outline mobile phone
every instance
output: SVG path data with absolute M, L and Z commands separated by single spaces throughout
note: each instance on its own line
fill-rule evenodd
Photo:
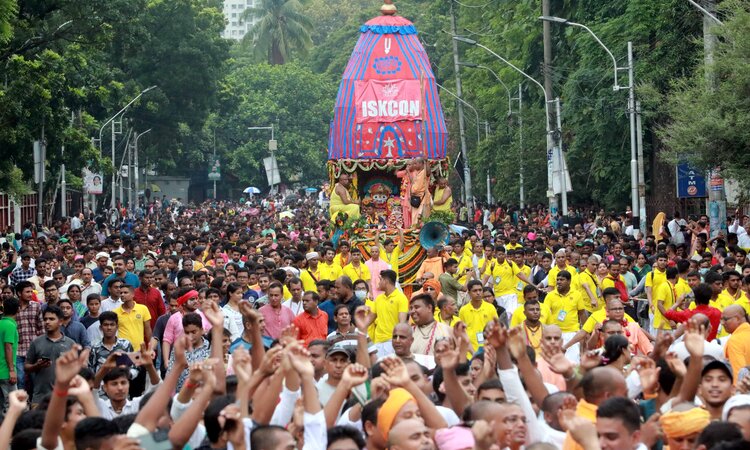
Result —
M 127 353 L 119 354 L 116 358 L 116 364 L 118 367 L 121 366 L 132 366 L 133 362 Z

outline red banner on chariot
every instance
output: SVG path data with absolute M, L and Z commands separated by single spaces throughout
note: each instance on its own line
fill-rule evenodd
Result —
M 389 123 L 407 120 L 422 120 L 422 91 L 419 80 L 370 80 L 356 81 L 355 86 L 356 123 Z

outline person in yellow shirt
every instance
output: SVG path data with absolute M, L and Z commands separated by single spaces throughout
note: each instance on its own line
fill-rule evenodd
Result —
M 521 249 L 523 248 L 523 245 L 518 242 L 518 235 L 516 231 L 512 232 L 508 235 L 509 242 L 505 245 L 505 247 L 507 251 L 511 251 Z
M 531 282 L 531 267 L 525 263 L 524 254 L 524 249 L 519 249 L 508 253 L 508 257 L 512 258 L 521 273 L 523 273 Z M 523 289 L 530 284 L 522 280 L 516 280 L 516 293 L 519 304 L 523 302 Z
M 513 328 L 523 323 L 528 317 L 526 314 L 525 306 L 526 302 L 532 302 L 536 301 L 539 305 L 540 313 L 538 320 L 544 325 L 551 324 L 550 316 L 551 314 L 547 303 L 538 303 L 539 299 L 539 292 L 534 286 L 528 285 L 524 288 L 524 300 L 516 309 L 512 314 L 510 322 L 510 327 Z
M 732 300 L 728 301 L 727 297 L 722 298 L 721 295 L 724 289 L 724 280 L 723 275 L 715 271 L 709 271 L 704 277 L 704 283 L 709 285 L 713 293 L 708 305 L 723 311 L 727 307 L 733 305 Z M 730 335 L 723 323 L 719 328 L 717 335 L 718 339 Z M 692 302 L 690 308 L 694 308 L 694 302 Z
M 602 309 L 603 303 L 602 293 L 603 288 L 600 284 L 598 276 L 596 272 L 600 259 L 597 255 L 592 255 L 587 260 L 586 269 L 579 274 L 579 281 L 582 289 L 581 293 L 584 297 L 586 307 L 587 311 L 593 312 Z
M 678 269 L 675 267 L 668 267 L 665 273 L 666 279 L 666 283 L 661 283 L 654 293 L 653 298 L 656 305 L 652 327 L 656 330 L 672 330 L 673 328 L 669 320 L 665 317 L 666 311 L 670 309 L 677 301 L 677 296 L 675 286 L 678 276 Z
M 398 231 L 399 237 L 398 246 L 392 239 L 388 238 L 385 239 L 379 253 L 380 259 L 387 262 L 391 267 L 389 268 L 399 274 L 399 259 L 404 250 L 404 242 L 403 229 L 399 229 Z M 380 233 L 377 237 L 377 242 L 380 242 Z
M 654 295 L 660 285 L 666 282 L 666 269 L 668 261 L 668 256 L 664 253 L 660 253 L 656 255 L 655 264 L 651 272 L 646 275 L 645 289 L 650 309 L 649 317 L 652 325 L 651 328 L 652 334 L 656 334 L 656 330 L 653 325 L 656 305 L 654 299 Z
M 483 251 L 483 245 L 479 242 L 477 242 L 473 245 L 472 252 L 469 256 L 464 255 L 458 267 L 458 276 L 459 274 L 458 282 L 462 284 L 466 283 L 466 277 L 469 272 L 473 272 L 473 277 L 478 280 L 482 278 L 482 274 L 484 274 L 486 269 L 485 262 L 486 260 Z M 488 249 L 492 249 L 491 244 Z
M 437 307 L 435 311 L 435 320 L 450 326 L 451 328 L 460 320 L 457 314 L 458 312 L 457 304 L 455 299 L 440 295 L 437 302 Z
M 469 280 L 468 287 L 470 298 L 470 302 L 463 306 L 459 312 L 459 318 L 466 326 L 466 330 L 474 352 L 484 345 L 484 336 L 483 334 L 485 326 L 491 321 L 498 318 L 497 312 L 494 305 L 484 301 L 482 298 L 483 289 L 481 280 Z
M 350 262 L 351 254 L 351 247 L 348 241 L 344 240 L 340 240 L 338 247 L 338 253 L 334 258 L 333 263 L 338 265 L 340 267 L 345 267 Z
M 318 265 L 319 272 L 320 276 L 319 280 L 328 280 L 333 282 L 340 277 L 343 273 L 341 268 L 338 264 L 334 263 L 335 252 L 331 247 L 327 247 L 323 250 L 324 254 L 324 262 Z
M 515 263 L 506 257 L 506 248 L 499 244 L 495 249 L 495 258 L 488 262 L 484 274 L 484 282 L 488 281 L 493 287 L 496 300 L 498 305 L 504 308 L 509 320 L 518 305 L 518 298 L 516 292 L 516 287 L 519 280 L 528 284 L 532 284 L 528 278 L 518 267 Z
M 374 302 L 374 308 L 368 325 L 374 322 L 376 326 L 374 335 L 371 337 L 378 350 L 378 356 L 383 357 L 394 353 L 393 347 L 391 342 L 393 329 L 397 323 L 406 323 L 409 306 L 408 300 L 401 290 L 396 287 L 397 275 L 395 271 L 391 270 L 385 270 L 381 272 L 379 288 L 383 293 L 378 296 Z
M 742 303 L 747 304 L 747 299 L 744 294 L 744 292 L 740 289 L 741 281 L 741 276 L 739 272 L 733 271 L 724 272 L 722 276 L 723 277 L 725 289 L 719 294 L 718 302 L 723 308 L 732 304 Z
M 633 318 L 623 311 L 613 311 L 613 305 L 617 305 L 618 309 L 623 307 L 620 296 L 620 292 L 614 287 L 604 289 L 602 296 L 605 307 L 592 313 L 586 320 L 581 328 L 572 339 L 563 345 L 563 351 L 565 351 L 571 346 L 577 343 L 588 339 L 597 327 L 601 326 L 606 320 L 617 320 L 623 323 L 636 323 Z
M 316 252 L 310 252 L 305 255 L 307 262 L 307 268 L 301 269 L 300 278 L 302 282 L 304 291 L 307 292 L 311 291 L 318 292 L 317 288 L 317 284 L 321 279 L 319 267 L 319 254 Z
M 723 326 L 731 335 L 725 347 L 725 355 L 729 362 L 732 368 L 734 376 L 734 382 L 737 383 L 740 370 L 750 364 L 750 325 L 747 321 L 747 316 L 740 305 L 730 305 L 722 311 L 721 321 Z
M 350 251 L 352 261 L 343 268 L 343 275 L 347 276 L 354 281 L 362 280 L 369 282 L 371 278 L 371 275 L 369 269 L 362 261 L 362 256 L 361 251 L 357 248 L 355 248 Z
M 570 289 L 578 293 L 580 289 L 580 281 L 576 268 L 567 263 L 567 258 L 565 249 L 559 249 L 555 255 L 555 263 L 548 273 L 547 280 L 548 287 L 555 288 L 556 285 L 557 276 L 559 272 L 565 270 L 571 275 Z
M 559 326 L 562 331 L 563 344 L 574 338 L 585 318 L 585 309 L 583 300 L 580 294 L 571 288 L 572 275 L 566 270 L 560 270 L 556 276 L 556 289 L 546 294 L 545 303 L 549 305 L 551 316 L 551 322 Z M 566 357 L 570 360 L 576 363 L 580 360 L 580 344 L 576 343 L 568 348 L 566 352 Z

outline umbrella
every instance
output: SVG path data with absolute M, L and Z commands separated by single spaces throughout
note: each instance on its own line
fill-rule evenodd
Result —
M 307 187 L 306 189 L 305 187 L 305 192 L 314 193 L 318 191 L 318 189 L 314 187 Z
M 258 188 L 251 186 L 246 188 L 243 191 L 243 193 L 248 194 L 260 194 L 261 191 Z

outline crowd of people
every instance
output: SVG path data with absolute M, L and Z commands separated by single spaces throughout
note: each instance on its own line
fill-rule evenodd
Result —
M 399 263 L 405 250 L 404 230 L 383 230 L 366 243 L 330 240 L 326 207 L 305 196 L 288 201 L 279 197 L 192 205 L 154 203 L 139 216 L 117 221 L 81 214 L 46 228 L 26 227 L 22 233 L 2 236 L 0 394 L 4 416 L 0 428 L 0 448 L 23 449 L 365 449 L 543 449 L 626 450 L 668 448 L 672 450 L 750 449 L 750 263 L 747 259 L 747 219 L 737 212 L 727 234 L 711 238 L 706 217 L 683 219 L 676 213 L 655 230 L 634 230 L 627 216 L 593 210 L 563 222 L 540 207 L 533 210 L 485 208 L 446 244 L 427 249 L 415 283 L 400 278 Z

